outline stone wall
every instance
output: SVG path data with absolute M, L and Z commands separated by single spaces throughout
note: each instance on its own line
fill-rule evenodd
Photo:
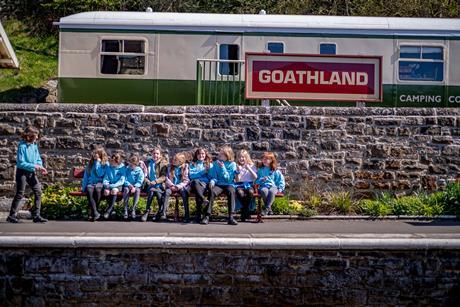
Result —
M 316 187 L 323 189 L 353 189 L 359 193 L 368 194 L 386 190 L 408 191 L 421 188 L 436 189 L 443 186 L 446 181 L 460 176 L 460 109 L 366 108 L 275 107 L 271 108 L 258 107 L 228 106 L 212 107 L 208 106 L 164 107 L 131 105 L 17 104 L 0 104 L 0 195 L 11 195 L 14 185 L 14 166 L 19 133 L 26 124 L 31 123 L 42 129 L 43 135 L 39 144 L 49 175 L 41 179 L 45 183 L 73 181 L 69 177 L 73 167 L 85 165 L 92 144 L 102 144 L 110 151 L 147 153 L 152 146 L 159 144 L 171 154 L 199 146 L 205 146 L 215 153 L 219 146 L 229 144 L 236 150 L 243 148 L 249 149 L 256 158 L 265 151 L 276 151 L 281 162 L 281 167 L 286 176 L 289 192 L 297 197 L 302 197 L 302 193 Z
M 73 249 L 46 248 L 38 249 L 0 248 L 0 300 L 4 306 L 53 306 L 90 304 L 95 305 L 195 305 L 199 304 L 250 305 L 345 305 L 349 306 L 388 305 L 399 305 L 454 306 L 460 301 L 460 251 L 434 250 L 392 251 L 360 251 L 256 250 L 146 249 Z

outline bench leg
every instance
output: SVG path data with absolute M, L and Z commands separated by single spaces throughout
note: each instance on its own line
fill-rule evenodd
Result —
M 179 197 L 175 196 L 175 204 L 174 217 L 174 221 L 177 222 L 179 221 Z
M 257 202 L 257 213 L 256 222 L 259 223 L 263 223 L 262 216 L 262 201 L 261 197 L 258 197 Z

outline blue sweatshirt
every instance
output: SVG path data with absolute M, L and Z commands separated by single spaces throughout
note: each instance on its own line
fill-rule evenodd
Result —
M 279 192 L 280 192 L 284 191 L 285 187 L 285 182 L 284 177 L 280 171 L 278 170 L 273 171 L 268 167 L 263 167 L 258 169 L 257 173 L 258 177 L 256 181 L 256 184 L 258 184 L 260 188 L 266 187 L 269 188 L 274 187 L 276 186 Z M 265 177 L 268 179 L 264 180 L 261 179 Z
M 125 175 L 125 179 L 124 186 L 127 186 L 131 185 L 139 189 L 142 185 L 144 180 L 144 173 L 142 169 L 138 166 L 133 169 L 129 166 L 126 166 Z
M 203 161 L 196 161 L 198 162 L 194 163 L 193 162 L 189 164 L 189 176 L 190 180 L 198 180 L 202 182 L 207 183 L 209 182 L 208 172 Z M 212 168 L 212 162 L 209 167 Z
M 39 151 L 38 152 L 38 147 L 36 143 L 28 143 L 22 139 L 19 143 L 17 153 L 17 160 L 16 164 L 17 168 L 31 172 L 35 172 L 35 165 L 43 166 Z
M 115 188 L 119 188 L 124 184 L 125 180 L 125 167 L 123 163 L 119 164 L 121 165 L 115 166 L 110 165 L 106 168 L 106 172 L 103 181 L 104 186 L 108 187 L 111 189 Z
M 216 185 L 220 185 L 224 186 L 233 185 L 236 167 L 236 163 L 234 162 L 229 161 L 225 161 L 223 167 L 220 167 L 217 163 L 213 163 L 213 165 L 208 174 L 211 182 L 215 183 Z
M 99 183 L 102 183 L 105 175 L 106 169 L 109 165 L 108 162 L 107 162 L 103 164 L 99 161 L 94 161 L 91 170 L 88 169 L 88 165 L 85 169 L 82 184 L 82 189 L 83 193 L 85 191 L 87 186 Z

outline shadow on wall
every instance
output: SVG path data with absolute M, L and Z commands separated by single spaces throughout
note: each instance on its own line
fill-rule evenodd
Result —
M 46 102 L 46 98 L 49 94 L 49 90 L 42 87 L 37 88 L 30 86 L 25 86 L 20 88 L 7 90 L 3 92 L 0 92 L 0 102 L 7 103 L 42 103 Z

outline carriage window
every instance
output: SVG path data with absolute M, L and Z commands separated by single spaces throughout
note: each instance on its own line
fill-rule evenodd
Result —
M 336 53 L 336 44 L 332 43 L 321 43 L 320 46 L 320 54 L 331 55 L 335 55 Z
M 143 75 L 145 71 L 145 42 L 141 40 L 102 40 L 101 49 L 101 74 L 118 74 L 139 75 Z
M 284 43 L 280 42 L 268 42 L 267 45 L 267 50 L 271 52 L 269 53 L 284 53 Z
M 219 59 L 222 60 L 239 60 L 239 45 L 233 44 L 221 44 L 219 47 Z M 224 75 L 238 75 L 238 71 L 239 63 L 227 62 L 221 62 L 219 65 L 219 74 Z
M 436 81 L 441 82 L 444 78 L 444 64 L 443 47 L 423 46 L 401 46 L 399 56 L 399 79 L 405 81 Z

